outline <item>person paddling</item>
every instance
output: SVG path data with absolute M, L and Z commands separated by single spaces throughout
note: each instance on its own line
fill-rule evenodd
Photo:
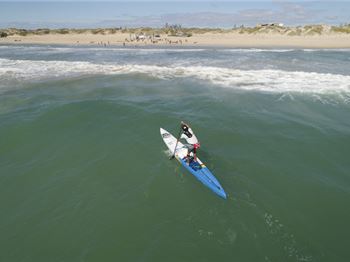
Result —
M 187 143 L 185 146 L 186 146 L 188 150 L 186 157 L 188 165 L 191 161 L 191 153 L 193 154 L 193 158 L 196 162 L 197 158 L 196 155 L 197 151 L 200 147 L 200 144 L 197 138 L 192 130 L 189 126 L 189 125 L 181 121 L 181 134 L 180 139 L 185 139 Z

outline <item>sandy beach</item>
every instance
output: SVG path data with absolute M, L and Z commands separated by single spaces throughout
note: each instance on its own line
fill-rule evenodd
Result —
M 307 35 L 293 36 L 274 33 L 244 34 L 236 32 L 221 33 L 211 32 L 199 34 L 194 34 L 190 37 L 169 36 L 165 34 L 161 34 L 158 38 L 150 37 L 136 40 L 133 34 L 118 32 L 111 34 L 103 34 L 81 33 L 32 35 L 28 35 L 24 36 L 16 35 L 0 38 L 0 44 L 58 44 L 81 45 L 95 45 L 104 46 L 113 45 L 134 47 L 149 46 L 206 46 L 229 47 L 236 48 L 240 47 L 253 48 L 267 48 L 271 47 L 286 48 L 292 47 L 297 48 L 350 48 L 350 34 L 346 34 L 326 33 L 318 35 Z

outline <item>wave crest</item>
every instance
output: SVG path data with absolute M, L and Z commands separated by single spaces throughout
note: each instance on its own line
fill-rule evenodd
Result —
M 244 90 L 250 90 L 281 93 L 288 92 L 321 94 L 330 93 L 350 93 L 350 76 L 334 74 L 328 74 L 309 72 L 301 72 L 277 70 L 243 70 L 219 67 L 199 66 L 166 66 L 125 64 L 121 65 L 109 63 L 107 64 L 100 64 L 88 62 L 52 61 L 18 60 L 0 59 L 0 78 L 19 80 L 43 80 L 55 78 L 62 78 L 89 75 L 113 75 L 144 74 L 148 76 L 160 79 L 189 78 L 193 78 L 219 86 Z

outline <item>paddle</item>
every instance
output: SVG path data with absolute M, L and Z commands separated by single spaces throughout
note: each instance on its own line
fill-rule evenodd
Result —
M 179 140 L 182 133 L 182 129 L 180 129 L 180 132 L 179 132 L 177 140 L 173 154 L 169 159 L 170 160 L 172 160 L 175 156 L 176 151 Z

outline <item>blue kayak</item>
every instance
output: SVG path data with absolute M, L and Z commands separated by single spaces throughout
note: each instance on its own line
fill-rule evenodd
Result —
M 161 128 L 160 127 L 160 132 L 163 139 L 165 143 L 173 153 L 176 147 L 175 156 L 178 161 L 193 175 L 207 187 L 216 194 L 224 199 L 228 198 L 223 188 L 215 177 L 205 165 L 201 162 L 199 158 L 196 160 L 192 160 L 188 164 L 186 159 L 187 153 L 187 148 L 180 142 L 176 145 L 177 139 L 167 131 Z
M 180 159 L 181 164 L 197 178 L 201 182 L 215 193 L 221 197 L 225 199 L 227 198 L 226 194 L 224 190 L 218 181 L 215 177 L 205 165 L 200 165 L 197 161 L 193 161 L 188 164 L 186 160 L 182 159 Z

